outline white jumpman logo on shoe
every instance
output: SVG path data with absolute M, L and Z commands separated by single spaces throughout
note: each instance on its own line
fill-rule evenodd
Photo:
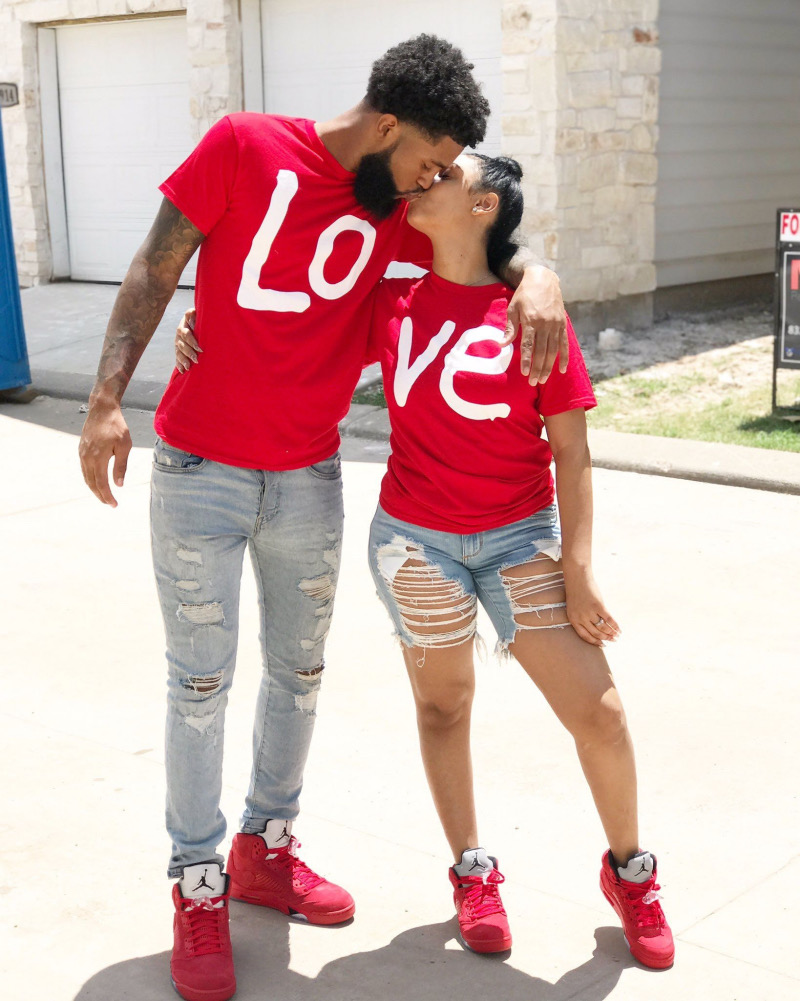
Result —
M 214 888 L 206 881 L 206 876 L 209 869 L 205 869 L 203 874 L 200 880 L 197 885 L 192 892 L 195 892 L 201 888 L 205 887 L 213 891 Z

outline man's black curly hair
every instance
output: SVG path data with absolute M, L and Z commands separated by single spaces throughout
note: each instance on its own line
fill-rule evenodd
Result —
M 475 146 L 484 139 L 490 106 L 472 75 L 473 64 L 468 62 L 460 50 L 445 40 L 429 34 L 422 34 L 392 47 L 372 65 L 365 101 L 380 114 L 392 113 L 401 121 L 414 125 L 436 143 L 447 135 L 460 146 Z

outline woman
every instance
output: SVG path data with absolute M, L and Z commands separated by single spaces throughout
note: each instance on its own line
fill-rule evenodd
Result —
M 408 209 L 409 224 L 432 239 L 434 267 L 421 279 L 386 279 L 375 293 L 369 361 L 380 359 L 392 427 L 391 454 L 370 536 L 370 562 L 376 585 L 400 639 L 415 700 L 422 757 L 434 802 L 455 860 L 449 871 L 462 939 L 474 952 L 499 952 L 511 947 L 511 935 L 498 888 L 503 879 L 496 860 L 480 847 L 473 793 L 470 748 L 470 713 L 474 690 L 473 651 L 478 600 L 498 631 L 498 652 L 514 655 L 572 735 L 610 846 L 601 861 L 600 888 L 620 917 L 632 955 L 645 965 L 663 969 L 674 961 L 673 939 L 659 903 L 655 857 L 638 844 L 635 761 L 622 706 L 602 649 L 620 633 L 597 588 L 591 569 L 592 493 L 585 410 L 596 404 L 572 327 L 567 372 L 554 371 L 545 383 L 532 387 L 519 371 L 518 346 L 504 344 L 507 306 L 513 292 L 495 279 L 493 269 L 514 250 L 509 239 L 522 218 L 521 170 L 514 160 L 463 154 Z M 196 359 L 195 345 L 185 325 L 179 329 L 179 368 Z M 561 525 L 559 532 L 553 494 L 557 494 Z M 556 466 L 555 492 L 550 470 L 551 456 Z

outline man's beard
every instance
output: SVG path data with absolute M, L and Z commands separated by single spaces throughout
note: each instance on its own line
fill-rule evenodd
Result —
M 390 160 L 395 146 L 380 153 L 365 154 L 357 166 L 354 184 L 354 194 L 358 203 L 379 219 L 386 219 L 394 209 L 399 195 L 390 167 Z

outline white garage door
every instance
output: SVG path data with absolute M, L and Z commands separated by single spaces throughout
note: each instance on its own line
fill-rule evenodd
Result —
M 191 151 L 186 21 L 181 17 L 58 27 L 56 35 L 62 148 L 71 277 L 77 280 L 122 281 L 133 255 L 151 225 L 162 197 L 157 186 Z M 181 282 L 194 282 L 194 266 L 192 262 Z
M 502 92 L 501 63 L 501 1 L 497 0 L 407 0 L 401 3 L 386 4 L 365 0 L 261 0 L 265 111 L 324 120 L 352 107 L 364 97 L 371 63 L 393 44 L 423 32 L 439 35 L 460 46 L 472 63 L 493 111 L 483 152 L 500 153 Z
M 666 0 L 660 0 L 659 27 L 663 57 L 660 92 L 658 159 L 659 167 L 656 208 L 656 259 L 658 286 L 713 280 L 769 272 L 774 266 L 775 209 L 800 201 L 800 2 L 794 0 Z

